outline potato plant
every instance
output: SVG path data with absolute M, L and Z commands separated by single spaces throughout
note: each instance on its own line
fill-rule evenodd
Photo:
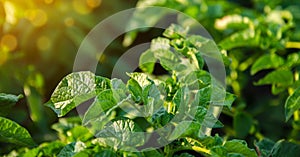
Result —
M 23 66 L 22 57 L 23 52 L 35 52 L 30 46 L 32 40 L 24 40 L 27 32 L 21 32 L 23 44 L 13 48 L 5 46 L 7 35 L 1 36 L 0 52 L 2 56 L 0 60 L 1 85 L 0 94 L 0 156 L 117 156 L 158 157 L 169 156 L 187 157 L 198 156 L 229 157 L 296 157 L 300 152 L 300 100 L 299 70 L 300 66 L 300 2 L 277 0 L 272 1 L 264 0 L 243 1 L 235 0 L 222 1 L 194 0 L 137 0 L 136 7 L 156 6 L 174 9 L 193 18 L 204 26 L 215 40 L 188 32 L 191 25 L 190 20 L 182 16 L 176 17 L 177 23 L 172 24 L 154 39 L 150 28 L 139 29 L 126 33 L 123 40 L 112 46 L 119 47 L 129 47 L 142 38 L 151 37 L 151 46 L 139 57 L 139 70 L 126 72 L 128 80 L 100 76 L 90 71 L 79 71 L 70 73 L 61 79 L 55 89 L 44 89 L 46 84 L 55 84 L 46 76 L 54 76 L 53 72 L 45 70 L 45 64 L 54 58 L 52 51 L 71 53 L 73 44 L 78 46 L 83 38 L 85 29 L 90 29 L 95 25 L 97 14 L 92 13 L 101 3 L 85 14 L 84 6 L 74 8 L 75 12 L 65 13 L 63 7 L 59 7 L 68 37 L 73 41 L 61 43 L 68 47 L 50 45 L 46 50 L 39 41 L 39 52 L 45 52 L 35 56 L 43 56 L 42 61 L 36 64 Z M 143 9 L 137 9 L 129 23 L 154 25 L 167 15 L 163 12 L 143 12 Z M 29 18 L 30 30 L 39 30 L 51 36 L 51 43 L 57 43 L 59 35 L 47 30 L 60 25 L 58 21 L 40 24 Z M 14 25 L 12 20 L 3 19 L 0 23 L 4 33 L 18 34 L 21 25 Z M 213 58 L 215 62 L 222 63 L 227 78 L 219 77 L 210 70 L 209 58 Z M 26 10 L 25 5 L 20 5 L 15 1 L 0 1 L 0 7 L 8 8 L 15 5 L 21 12 Z M 52 5 L 63 6 L 68 1 L 57 2 L 47 1 L 50 5 L 43 4 L 46 13 L 52 11 Z M 26 120 L 17 118 L 22 115 L 17 109 L 27 110 L 24 102 L 30 111 Z M 206 52 L 209 48 L 221 52 L 217 57 Z M 23 93 L 15 89 L 15 79 L 19 80 Z M 54 63 L 68 64 L 67 57 L 63 57 Z M 16 78 L 10 80 L 8 75 L 14 68 L 19 70 L 14 71 Z M 47 116 L 55 113 L 57 121 L 50 121 Z M 217 107 L 223 108 L 220 116 L 212 109 Z M 106 63 L 117 57 L 106 55 Z M 17 19 L 28 18 L 22 14 L 16 14 Z M 25 60 L 30 60 L 32 53 L 25 54 Z M 38 7 L 34 2 L 30 1 L 31 7 Z M 51 91 L 50 96 L 44 96 L 46 91 Z M 94 0 L 90 0 L 89 5 L 96 4 Z M 123 1 L 115 7 L 121 8 Z M 75 24 L 69 21 L 75 17 Z M 53 63 L 54 69 L 61 69 Z M 8 94 L 17 92 L 22 94 L 18 95 Z M 13 45 L 12 39 L 7 46 Z M 74 0 L 74 5 L 81 1 Z M 157 70 L 163 71 L 157 75 Z M 18 66 L 9 65 L 13 63 Z

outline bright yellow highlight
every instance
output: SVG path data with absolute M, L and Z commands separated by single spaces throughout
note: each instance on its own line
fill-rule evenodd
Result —
M 73 18 L 69 17 L 65 19 L 64 22 L 67 27 L 70 27 L 74 25 L 74 23 L 75 23 Z
M 72 3 L 73 7 L 75 11 L 81 14 L 86 14 L 90 13 L 93 9 L 101 5 L 102 0 L 73 0 Z
M 47 4 L 49 4 L 53 3 L 53 0 L 45 0 L 43 1 Z
M 6 15 L 5 20 L 6 22 L 11 24 L 15 24 L 17 23 L 16 14 L 16 10 L 14 6 L 11 2 L 7 1 L 4 2 L 4 7 Z
M 287 42 L 285 46 L 287 48 L 295 48 L 300 49 L 300 42 Z
M 48 19 L 47 15 L 43 10 L 39 9 L 34 9 L 32 10 L 28 10 L 25 12 L 25 16 L 32 24 L 33 25 L 37 27 L 39 27 L 45 25 Z
M 5 47 L 10 51 L 12 51 L 16 49 L 17 45 L 17 40 L 15 36 L 10 34 L 8 34 L 4 35 L 1 39 L 1 47 Z
M 92 7 L 91 9 L 87 4 L 86 0 L 73 0 L 72 4 L 75 11 L 81 14 L 87 14 L 91 12 L 92 11 Z
M 210 149 L 209 151 L 208 149 L 196 146 L 192 146 L 192 149 L 198 152 L 203 152 L 207 154 L 211 155 Z
M 92 8 L 95 8 L 98 7 L 101 3 L 103 1 L 99 0 L 86 0 L 87 5 Z
M 48 50 L 51 46 L 51 42 L 49 38 L 45 36 L 42 36 L 38 38 L 37 42 L 37 46 L 39 50 L 43 51 Z

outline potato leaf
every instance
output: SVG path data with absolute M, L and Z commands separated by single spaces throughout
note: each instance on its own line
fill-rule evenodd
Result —
M 16 95 L 1 93 L 0 94 L 0 116 L 4 116 L 8 114 L 9 113 L 9 109 L 17 103 L 19 99 L 20 99 L 24 96 L 22 95 L 16 96 Z
M 284 157 L 282 156 L 291 157 L 297 155 L 295 154 L 300 154 L 300 145 L 295 143 L 284 141 L 286 140 L 281 140 L 277 142 L 276 143 L 273 148 L 271 152 L 270 156 L 275 157 Z
M 96 76 L 92 73 L 87 71 L 82 71 L 84 72 L 75 72 L 66 76 L 58 85 L 51 96 L 50 100 L 46 105 L 54 110 L 58 116 L 59 117 L 63 116 L 73 109 L 74 108 L 84 102 L 94 97 L 102 90 L 110 88 L 110 80 L 106 78 L 98 76 Z
M 272 84 L 276 84 L 280 86 L 287 86 L 292 84 L 293 82 L 293 73 L 289 70 L 282 69 L 278 69 L 278 70 L 273 71 L 269 73 L 263 78 L 258 81 L 259 82 L 253 83 L 256 85 L 263 85 Z
M 119 148 L 127 149 L 125 148 L 131 149 L 131 147 L 134 147 L 143 145 L 145 140 L 143 133 L 139 133 L 137 132 L 142 132 L 142 130 L 136 123 L 129 119 L 119 119 L 107 124 L 105 128 L 96 134 L 97 139 L 98 141 L 103 143 L 114 148 Z
M 293 114 L 296 110 L 300 109 L 300 88 L 299 88 L 295 90 L 293 94 L 288 97 L 285 104 L 285 116 L 287 122 L 289 119 Z
M 0 117 L 0 140 L 4 142 L 14 143 L 17 144 L 30 146 L 34 146 L 35 144 L 29 133 L 26 129 L 15 122 L 3 117 Z
M 0 108 L 8 106 L 12 106 L 16 104 L 18 100 L 22 98 L 24 96 L 20 95 L 18 96 L 10 94 L 0 93 Z
M 224 145 L 224 149 L 225 147 L 228 153 L 228 155 L 233 155 L 233 154 L 241 156 L 250 157 L 257 157 L 257 155 L 255 151 L 256 150 L 251 149 L 247 147 L 247 143 L 246 142 L 242 140 L 238 140 L 234 139 L 235 140 L 227 141 Z
M 75 142 L 73 142 L 67 145 L 62 149 L 58 155 L 58 157 L 72 157 L 76 155 L 78 153 L 82 151 L 86 148 L 86 146 L 83 142 L 79 141 Z
M 259 154 L 263 157 L 265 157 L 269 156 L 270 153 L 275 143 L 276 142 L 274 142 L 271 140 L 266 138 L 264 139 L 263 139 L 260 141 L 256 143 L 255 144 L 255 145 L 257 149 Z
M 262 56 L 254 62 L 254 63 L 251 68 L 251 75 L 253 75 L 259 71 L 262 70 L 266 69 L 277 68 L 283 65 L 284 64 L 284 60 L 283 58 L 279 56 L 274 53 L 275 54 L 267 54 Z

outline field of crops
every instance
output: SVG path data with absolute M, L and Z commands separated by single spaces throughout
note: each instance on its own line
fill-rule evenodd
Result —
M 0 0 L 0 156 L 11 157 L 19 156 L 26 157 L 86 157 L 90 156 L 105 157 L 153 157 L 194 157 L 202 156 L 225 157 L 298 157 L 300 152 L 300 1 L 292 0 L 253 0 L 249 1 L 237 0 L 68 0 Z

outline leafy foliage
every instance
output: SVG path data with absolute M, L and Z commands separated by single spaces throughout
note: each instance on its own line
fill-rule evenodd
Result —
M 2 142 L 13 143 L 21 145 L 33 146 L 35 144 L 32 138 L 27 130 L 15 122 L 9 119 L 2 117 L 0 117 L 0 125 L 1 123 L 0 130 L 0 139 Z M 22 98 L 22 95 L 17 96 L 10 94 L 0 93 L 0 108 L 2 111 L 2 108 L 7 111 L 8 108 L 10 108 L 17 103 L 20 98 Z
M 299 104 L 300 36 L 300 5 L 299 1 L 267 0 L 244 1 L 236 0 L 224 1 L 192 0 L 139 0 L 136 4 L 138 8 L 129 21 L 128 27 L 135 27 L 143 25 L 153 26 L 168 16 L 168 10 L 156 9 L 148 10 L 143 7 L 154 6 L 170 8 L 182 12 L 196 20 L 192 21 L 186 16 L 179 15 L 175 19 L 178 24 L 173 24 L 158 37 L 151 28 L 136 29 L 124 35 L 123 45 L 128 46 L 141 42 L 148 38 L 152 39 L 150 48 L 140 55 L 138 72 L 128 73 L 129 79 L 126 83 L 119 79 L 97 76 L 87 71 L 75 72 L 64 77 L 50 96 L 49 93 L 60 77 L 71 70 L 71 58 L 87 32 L 102 18 L 115 10 L 121 10 L 130 3 L 123 1 L 114 2 L 107 1 L 89 0 L 22 2 L 11 0 L 0 1 L 0 21 L 1 35 L 0 40 L 0 67 L 1 79 L 0 90 L 10 93 L 24 93 L 25 99 L 14 106 L 22 96 L 0 93 L 0 116 L 1 125 L 0 130 L 0 154 L 11 152 L 5 156 L 185 156 L 263 156 L 294 156 L 299 153 L 300 108 Z M 101 75 L 106 76 L 117 58 L 116 53 L 125 51 L 121 46 L 121 42 L 118 38 L 112 45 L 112 49 L 99 60 L 104 66 L 101 70 Z M 225 81 L 210 73 L 208 59 L 210 57 L 225 64 L 227 87 L 221 86 Z M 211 40 L 195 34 L 189 34 L 189 30 L 196 21 L 200 22 L 210 33 L 218 45 Z M 57 137 L 48 129 L 48 125 L 54 121 L 54 116 L 41 103 L 50 98 L 46 104 L 61 118 L 51 127 L 56 133 Z M 74 116 L 73 109 L 82 107 L 88 110 L 81 116 Z M 221 49 L 221 57 L 215 57 L 205 51 Z M 220 118 L 212 111 L 212 107 L 223 107 Z M 161 67 L 164 74 L 155 75 Z M 212 128 L 211 136 L 203 135 Z M 33 135 L 34 143 L 29 132 Z

